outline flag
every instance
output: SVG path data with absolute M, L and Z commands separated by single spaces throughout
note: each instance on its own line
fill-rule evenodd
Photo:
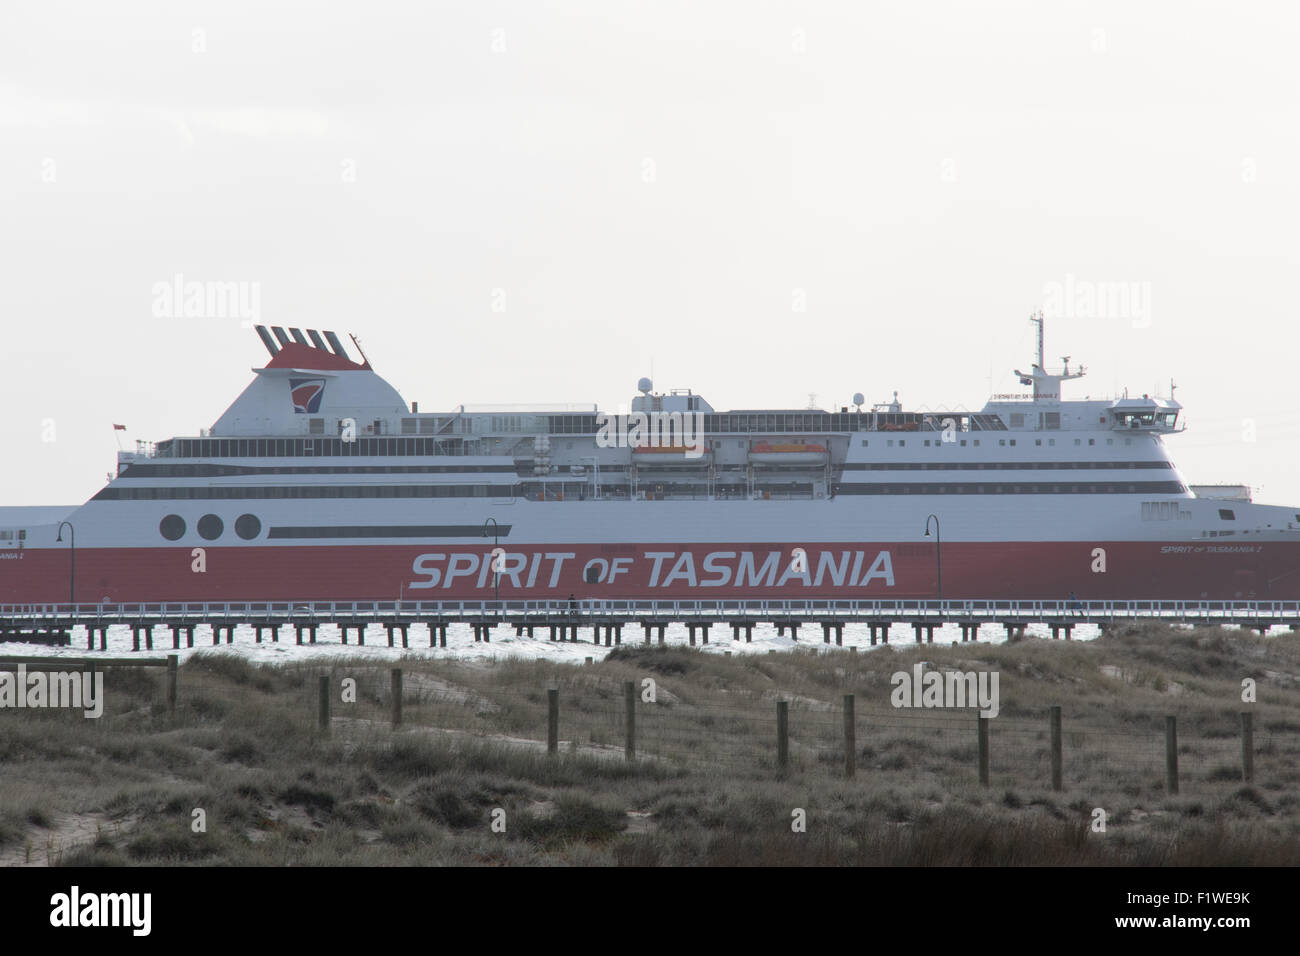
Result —
M 113 425 L 114 430 L 127 430 L 125 425 L 117 424 Z

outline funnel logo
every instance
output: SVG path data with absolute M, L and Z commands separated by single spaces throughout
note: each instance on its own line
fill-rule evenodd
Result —
M 315 414 L 319 411 L 325 383 L 323 379 L 290 379 L 291 397 L 296 414 Z

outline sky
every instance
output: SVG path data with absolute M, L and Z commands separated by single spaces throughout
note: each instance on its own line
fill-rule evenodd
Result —
M 1300 505 L 1300 410 L 1295 393 L 1300 245 L 1299 11 L 1285 3 L 462 2 L 4 2 L 0 7 L 0 399 L 0 505 L 76 504 L 93 495 L 114 469 L 117 450 L 210 427 L 267 359 L 251 322 L 355 333 L 376 369 L 424 412 L 468 404 L 594 404 L 614 411 L 650 375 L 657 389 L 692 388 L 718 409 L 840 407 L 861 391 L 870 404 L 898 394 L 906 409 L 980 408 L 990 393 L 1021 391 L 1011 370 L 1033 359 L 1032 312 L 1046 311 L 1049 367 L 1067 355 L 1089 374 L 1066 387 L 1066 398 L 1176 391 L 1189 427 L 1167 442 L 1189 482 L 1250 484 L 1258 501 Z M 182 282 L 239 283 L 244 308 L 168 309 L 157 288 Z

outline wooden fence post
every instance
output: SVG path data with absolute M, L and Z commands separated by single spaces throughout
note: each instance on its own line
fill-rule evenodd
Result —
M 328 735 L 330 730 L 330 679 L 328 675 L 322 675 L 319 679 L 319 693 L 318 712 L 319 728 L 323 734 Z
M 1240 713 L 1242 733 L 1242 762 L 1243 782 L 1252 784 L 1254 776 L 1253 715 L 1250 711 Z
M 547 689 L 548 703 L 547 753 L 553 755 L 558 754 L 559 699 L 559 689 Z
M 167 698 L 169 711 L 175 712 L 178 693 L 178 655 L 172 654 L 167 656 Z
M 636 751 L 635 739 L 636 735 L 635 724 L 636 684 L 631 681 L 624 682 L 625 712 L 625 756 L 628 761 L 635 761 Z
M 1177 747 L 1176 716 L 1166 716 L 1166 772 L 1167 792 L 1173 796 L 1179 793 Z
M 1051 776 L 1052 789 L 1058 791 L 1063 790 L 1063 760 L 1062 737 L 1062 714 L 1060 705 L 1053 705 L 1050 710 Z
M 856 771 L 856 737 L 855 714 L 855 695 L 849 694 L 843 696 L 843 720 L 845 751 L 845 770 L 847 778 L 854 778 Z
M 403 673 L 401 668 L 392 668 L 391 674 L 392 718 L 393 728 L 400 726 L 402 722 L 403 694 Z
M 777 761 L 779 769 L 784 770 L 788 767 L 788 701 L 778 701 L 776 705 L 777 709 Z
M 988 787 L 990 782 L 989 771 L 990 762 L 989 757 L 989 718 L 977 714 L 978 758 L 979 781 L 982 786 Z

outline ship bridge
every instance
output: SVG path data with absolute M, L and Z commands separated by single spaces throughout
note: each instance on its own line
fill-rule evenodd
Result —
M 1032 392 L 992 395 L 984 409 L 984 413 L 999 416 L 1011 430 L 1114 431 L 1152 433 L 1174 433 L 1184 429 L 1178 419 L 1183 406 L 1171 397 L 1162 398 L 1144 394 L 1139 398 L 1130 398 L 1126 391 L 1122 398 L 1114 400 L 1064 400 L 1061 383 L 1083 377 L 1085 370 L 1081 364 L 1071 371 L 1069 356 L 1062 356 L 1062 370 L 1050 373 L 1045 365 L 1044 318 L 1041 312 L 1029 319 L 1037 325 L 1037 355 L 1029 373 L 1014 369 L 1020 385 L 1031 388 Z
M 1171 433 L 1181 430 L 1177 419 L 1183 406 L 1172 399 L 1154 398 L 1145 394 L 1140 399 L 1124 398 L 1112 402 L 1107 410 L 1113 428 L 1118 430 Z

